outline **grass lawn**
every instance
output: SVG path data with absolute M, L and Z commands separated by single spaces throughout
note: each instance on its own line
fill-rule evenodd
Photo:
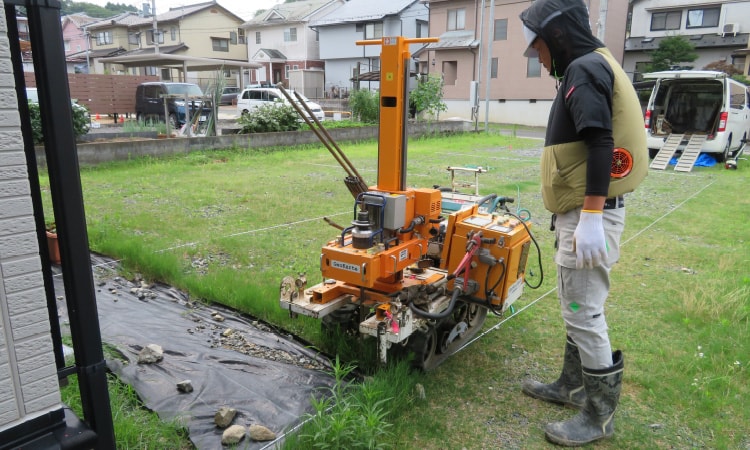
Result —
M 627 197 L 627 220 L 620 263 L 614 267 L 607 316 L 612 344 L 625 352 L 625 379 L 614 439 L 597 448 L 750 448 L 749 372 L 750 356 L 750 241 L 749 212 L 750 161 L 741 161 L 737 171 L 724 170 L 723 164 L 690 172 L 652 171 L 638 190 Z M 193 297 L 226 304 L 283 327 L 335 354 L 321 334 L 319 321 L 306 318 L 291 319 L 278 306 L 278 285 L 284 276 L 306 271 L 310 285 L 320 282 L 318 263 L 321 246 L 339 232 L 323 221 L 324 216 L 344 226 L 352 220 L 353 200 L 343 183 L 344 172 L 323 146 L 261 150 L 232 149 L 160 159 L 142 159 L 81 169 L 91 249 L 121 259 L 126 269 L 188 290 Z M 533 232 L 541 248 L 544 281 L 538 290 L 526 289 L 511 317 L 488 317 L 483 334 L 436 370 L 418 377 L 425 390 L 425 400 L 413 394 L 390 399 L 396 421 L 382 440 L 384 447 L 406 449 L 552 448 L 544 439 L 543 424 L 571 416 L 572 411 L 540 403 L 520 394 L 521 380 L 530 376 L 550 382 L 559 374 L 565 337 L 554 288 L 553 239 L 539 191 L 540 141 L 517 139 L 492 132 L 410 140 L 407 185 L 416 187 L 449 186 L 448 166 L 482 166 L 490 170 L 480 177 L 480 193 L 513 196 L 517 201 L 511 207 L 530 211 Z M 340 145 L 369 184 L 376 184 L 377 146 L 375 142 Z M 530 259 L 531 283 L 538 283 L 541 272 L 533 250 Z

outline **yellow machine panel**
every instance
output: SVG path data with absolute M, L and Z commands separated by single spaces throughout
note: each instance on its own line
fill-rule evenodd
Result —
M 452 247 L 458 249 L 466 248 L 469 236 L 480 232 L 484 243 L 480 251 L 473 259 L 475 263 L 471 269 L 471 278 L 479 283 L 480 289 L 474 296 L 483 300 L 489 300 L 495 306 L 503 305 L 508 299 L 515 300 L 516 290 L 520 291 L 523 280 L 530 243 L 530 236 L 525 226 L 517 218 L 507 215 L 499 216 L 477 213 L 456 222 L 453 238 Z M 463 252 L 451 252 L 448 267 L 449 272 L 455 271 L 464 256 Z M 493 266 L 486 261 L 497 262 Z

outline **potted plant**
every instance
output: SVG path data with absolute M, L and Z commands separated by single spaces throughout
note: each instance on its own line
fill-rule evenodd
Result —
M 57 265 L 61 263 L 59 247 L 57 231 L 56 230 L 56 226 L 54 222 L 47 224 L 46 229 L 47 242 L 50 262 Z

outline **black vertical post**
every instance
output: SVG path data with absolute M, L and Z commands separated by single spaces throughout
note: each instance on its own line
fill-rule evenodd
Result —
M 84 415 L 84 419 L 97 434 L 97 449 L 115 449 L 114 432 L 108 391 L 106 367 L 103 355 L 86 226 L 85 216 L 74 132 L 60 17 L 61 3 L 57 0 L 27 0 L 26 5 L 38 92 L 53 207 L 59 240 L 65 293 L 67 303 Z

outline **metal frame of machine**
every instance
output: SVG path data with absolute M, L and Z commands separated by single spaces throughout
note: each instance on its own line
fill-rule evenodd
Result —
M 396 344 L 414 353 L 413 365 L 424 370 L 432 369 L 480 331 L 489 310 L 500 315 L 522 294 L 525 282 L 525 268 L 532 239 L 528 224 L 505 208 L 479 209 L 484 200 L 498 198 L 492 195 L 456 211 L 446 211 L 441 207 L 442 195 L 440 189 L 406 188 L 406 123 L 408 100 L 406 87 L 410 44 L 436 42 L 435 38 L 384 37 L 380 40 L 357 41 L 357 45 L 381 45 L 380 117 L 377 185 L 368 187 L 351 168 L 346 183 L 355 198 L 352 225 L 342 229 L 339 235 L 322 247 L 319 261 L 324 282 L 308 288 L 305 276 L 285 277 L 281 284 L 280 307 L 293 313 L 321 319 L 325 325 L 342 327 L 377 339 L 379 360 L 386 363 L 388 350 Z

